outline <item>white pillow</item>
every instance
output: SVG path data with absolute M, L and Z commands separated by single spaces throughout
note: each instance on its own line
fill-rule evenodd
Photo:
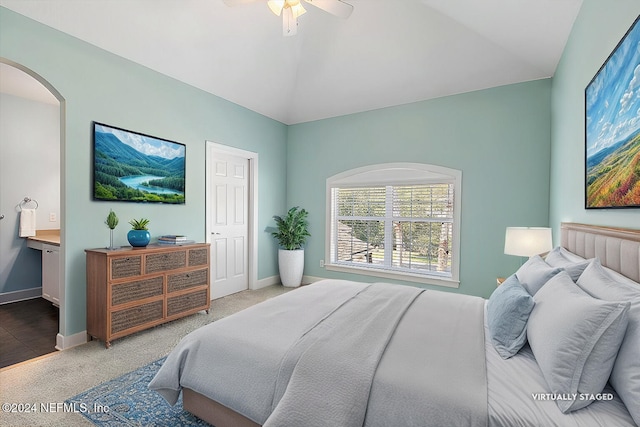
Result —
M 610 378 L 610 382 L 627 407 L 636 424 L 640 425 L 640 284 L 617 275 L 612 271 L 601 266 L 600 262 L 596 259 L 587 268 L 576 284 L 593 297 L 608 301 L 630 301 L 627 330 L 616 359 Z
M 590 260 L 581 259 L 577 261 L 569 259 L 568 254 L 570 254 L 567 250 L 561 247 L 555 247 L 545 258 L 545 262 L 553 267 L 560 267 L 567 271 L 574 282 L 577 281 L 580 276 L 589 264 Z
M 580 262 L 585 260 L 585 258 L 576 254 L 561 246 L 558 247 L 558 249 L 559 253 L 570 262 Z
M 562 268 L 549 266 L 539 255 L 535 255 L 525 262 L 515 273 L 518 280 L 524 288 L 528 291 L 530 295 L 534 296 L 537 291 L 550 279 L 562 270 Z
M 573 282 L 568 274 L 563 271 L 554 276 L 534 297 L 535 304 L 528 321 L 527 330 L 528 341 L 551 393 L 575 396 L 570 399 L 556 401 L 560 410 L 565 413 L 585 407 L 591 403 L 590 395 L 602 392 L 607 382 L 627 327 L 630 302 L 608 302 L 591 297 Z

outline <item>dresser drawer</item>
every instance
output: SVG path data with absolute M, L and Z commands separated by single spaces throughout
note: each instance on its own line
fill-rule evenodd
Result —
M 188 256 L 189 262 L 189 266 L 207 265 L 209 261 L 209 256 L 208 252 L 209 252 L 207 248 L 203 248 L 201 249 L 193 249 L 189 250 L 189 254 Z
M 182 251 L 166 252 L 168 253 L 150 254 L 146 255 L 145 262 L 145 273 L 147 274 L 156 272 L 165 271 L 186 267 L 186 250 L 180 250 Z
M 86 249 L 86 332 L 93 338 L 104 340 L 105 347 L 109 348 L 113 340 L 204 310 L 209 310 L 210 245 L 198 243 L 172 246 L 152 244 L 144 248 L 123 247 L 116 250 L 102 248 Z
M 115 258 L 111 259 L 111 279 L 117 279 L 141 275 L 142 256 L 131 256 L 125 257 Z
M 208 285 L 208 267 L 203 269 L 170 275 L 167 276 L 167 292 L 170 293 L 189 288 L 202 285 Z
M 168 317 L 197 308 L 205 309 L 208 308 L 207 294 L 207 290 L 202 290 L 196 292 L 185 294 L 167 299 L 167 317 Z
M 163 296 L 163 277 L 161 276 L 156 277 L 130 282 L 112 285 L 111 305 L 116 306 L 122 304 L 155 296 Z
M 111 335 L 128 329 L 154 321 L 158 321 L 163 319 L 163 301 L 161 300 L 122 310 L 114 311 L 111 315 Z

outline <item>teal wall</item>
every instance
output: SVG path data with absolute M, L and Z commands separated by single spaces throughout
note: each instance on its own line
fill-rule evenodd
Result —
M 640 209 L 609 210 L 584 209 L 584 185 L 585 149 L 584 122 L 584 90 L 589 83 L 640 13 L 640 0 L 584 0 L 583 4 L 552 82 L 552 136 L 550 214 L 550 225 L 554 228 L 555 240 L 559 242 L 559 227 L 561 222 L 575 222 L 622 227 L 640 228 Z
M 125 245 L 128 219 L 143 217 L 151 219 L 150 229 L 154 235 L 179 231 L 196 240 L 205 241 L 205 140 L 259 153 L 259 211 L 258 226 L 261 231 L 271 223 L 271 215 L 285 209 L 286 165 L 286 126 L 280 123 L 114 55 L 0 7 L 0 57 L 19 64 L 38 74 L 59 92 L 64 99 L 63 108 L 64 113 L 62 151 L 63 178 L 61 214 L 66 277 L 65 288 L 65 316 L 61 321 L 61 333 L 66 336 L 85 331 L 85 248 L 104 247 L 109 243 L 109 234 L 104 222 L 110 208 L 122 219 L 115 231 L 115 245 Z M 93 120 L 186 144 L 186 205 L 177 206 L 95 202 L 91 200 L 91 124 Z M 276 252 L 272 240 L 261 233 L 259 239 L 258 279 L 277 275 Z
M 63 180 L 63 236 L 66 276 L 66 314 L 61 332 L 67 336 L 85 329 L 85 275 L 84 248 L 108 245 L 108 232 L 103 222 L 110 208 L 115 210 L 124 223 L 116 229 L 116 244 L 126 244 L 126 220 L 136 217 L 149 217 L 153 235 L 179 230 L 198 240 L 205 240 L 205 140 L 259 153 L 259 231 L 273 224 L 272 215 L 284 213 L 288 206 L 301 205 L 310 211 L 311 235 L 307 248 L 305 275 L 320 277 L 336 277 L 374 280 L 366 276 L 353 276 L 320 269 L 319 260 L 325 258 L 325 181 L 328 176 L 354 168 L 377 163 L 406 161 L 428 163 L 463 170 L 460 292 L 487 297 L 495 287 L 495 277 L 511 274 L 522 260 L 502 254 L 506 226 L 548 226 L 550 209 L 555 222 L 572 212 L 565 204 L 570 202 L 574 184 L 564 182 L 570 174 L 558 171 L 558 165 L 575 156 L 573 148 L 564 148 L 568 125 L 576 107 L 582 112 L 582 89 L 632 21 L 636 2 L 617 0 L 625 6 L 619 16 L 604 7 L 604 0 L 587 0 L 576 26 L 584 33 L 590 28 L 585 16 L 616 15 L 618 24 L 610 47 L 603 41 L 602 57 L 592 58 L 593 72 L 585 72 L 579 67 L 590 46 L 582 47 L 572 34 L 568 55 L 563 56 L 560 77 L 507 86 L 296 125 L 289 127 L 107 52 L 0 7 L 0 57 L 27 67 L 52 85 L 64 97 Z M 91 200 L 91 122 L 95 120 L 187 144 L 187 205 L 165 206 L 95 202 Z M 268 233 L 259 233 L 258 279 L 277 275 L 276 246 Z M 579 99 L 570 102 L 557 99 L 572 91 L 581 93 Z M 575 73 L 585 76 L 578 92 L 571 81 Z M 634 217 L 628 212 L 615 213 L 630 225 Z M 578 144 L 582 156 L 582 125 L 580 120 Z M 556 188 L 550 192 L 550 174 Z
M 319 261 L 325 257 L 325 186 L 327 178 L 339 172 L 366 165 L 389 162 L 416 162 L 433 164 L 462 170 L 461 264 L 459 292 L 488 297 L 495 287 L 496 277 L 510 274 L 520 265 L 521 259 L 503 254 L 504 237 L 506 226 L 547 226 L 549 210 L 550 118 L 551 81 L 545 79 L 324 120 L 289 126 L 287 162 L 287 202 L 289 206 L 299 205 L 310 211 L 310 238 L 307 244 L 305 274 L 310 276 L 348 278 L 372 282 L 376 278 L 331 272 L 320 268 Z

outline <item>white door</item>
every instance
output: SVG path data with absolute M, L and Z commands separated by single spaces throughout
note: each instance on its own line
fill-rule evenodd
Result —
M 209 160 L 211 169 L 209 191 L 208 198 L 211 204 L 209 211 L 209 224 L 211 248 L 211 298 L 213 299 L 248 289 L 249 280 L 248 267 L 248 237 L 249 227 L 248 222 L 249 182 L 249 160 L 243 157 L 217 151 L 212 151 Z

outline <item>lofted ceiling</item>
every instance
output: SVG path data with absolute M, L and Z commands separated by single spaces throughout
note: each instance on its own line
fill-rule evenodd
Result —
M 281 19 L 272 14 L 265 1 L 229 7 L 221 0 L 0 0 L 0 5 L 118 55 L 286 124 L 293 124 L 553 76 L 583 0 L 344 0 L 355 7 L 350 17 L 344 20 L 303 2 L 307 12 L 299 18 L 298 35 L 283 38 Z M 0 86 L 11 84 L 3 68 Z

